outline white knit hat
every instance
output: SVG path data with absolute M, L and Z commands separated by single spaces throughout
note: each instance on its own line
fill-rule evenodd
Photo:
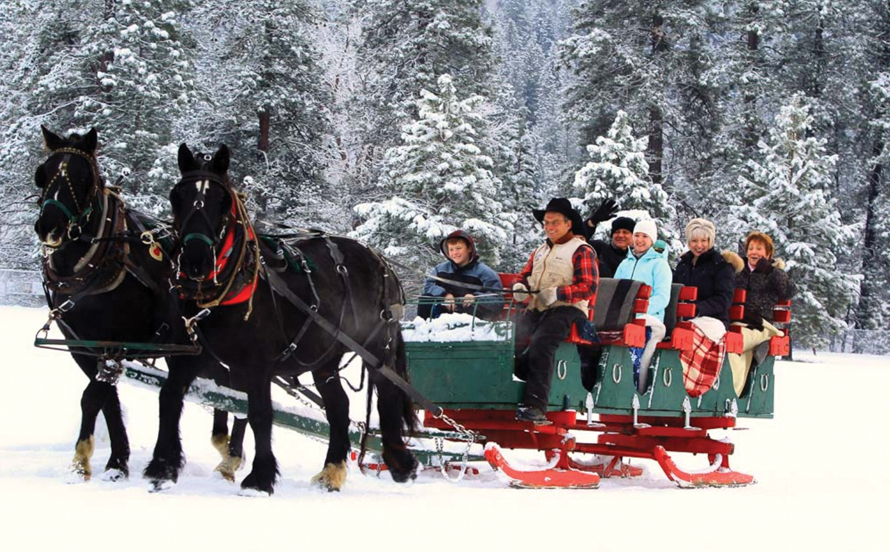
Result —
M 637 222 L 634 228 L 633 233 L 642 233 L 648 235 L 653 242 L 657 241 L 658 235 L 656 224 L 654 220 L 642 220 Z

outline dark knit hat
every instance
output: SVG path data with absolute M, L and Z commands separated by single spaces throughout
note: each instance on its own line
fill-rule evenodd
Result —
M 612 225 L 611 234 L 614 234 L 617 230 L 623 229 L 633 233 L 636 222 L 632 219 L 628 217 L 618 217 L 613 220 Z

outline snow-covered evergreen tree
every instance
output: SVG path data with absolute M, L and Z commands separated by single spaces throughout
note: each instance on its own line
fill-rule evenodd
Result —
M 356 169 L 362 178 L 372 182 L 376 180 L 382 153 L 399 143 L 399 128 L 417 117 L 416 94 L 418 90 L 436 90 L 438 77 L 445 74 L 451 75 L 458 89 L 469 95 L 488 95 L 490 78 L 493 65 L 491 29 L 482 21 L 482 0 L 361 0 L 358 9 L 362 19 L 362 39 L 358 49 L 358 67 L 366 73 L 363 86 L 358 92 L 355 121 L 362 126 L 362 156 Z M 476 128 L 481 135 L 487 134 L 484 128 Z
M 201 70 L 201 81 L 206 84 L 207 100 L 211 106 L 209 118 L 196 121 L 202 127 L 198 133 L 212 146 L 216 142 L 226 142 L 234 151 L 233 174 L 237 177 L 250 176 L 250 191 L 261 215 L 302 225 L 320 226 L 333 230 L 344 230 L 342 205 L 328 199 L 336 194 L 325 182 L 323 173 L 329 152 L 331 92 L 322 78 L 323 72 L 318 63 L 319 54 L 312 45 L 312 33 L 319 16 L 308 1 L 243 0 L 226 8 L 226 17 L 219 20 L 218 25 L 204 30 L 210 33 Z
M 816 348 L 827 346 L 830 337 L 846 330 L 845 316 L 859 286 L 859 276 L 837 270 L 839 255 L 850 250 L 858 235 L 858 227 L 844 224 L 831 193 L 831 177 L 836 161 L 836 156 L 825 154 L 825 140 L 808 135 L 814 121 L 801 95 L 795 95 L 789 105 L 782 108 L 770 132 L 769 141 L 759 143 L 759 158 L 748 163 L 749 174 L 740 178 L 745 191 L 744 204 L 732 208 L 738 224 L 733 226 L 743 232 L 757 230 L 769 233 L 776 245 L 776 256 L 785 259 L 788 272 L 797 289 L 794 301 L 792 334 L 797 343 Z
M 194 98 L 193 59 L 181 33 L 181 16 L 190 6 L 190 0 L 143 0 L 139 1 L 100 2 L 99 23 L 84 26 L 80 34 L 80 47 L 75 54 L 81 81 L 69 83 L 71 87 L 84 86 L 70 107 L 63 108 L 69 119 L 59 126 L 96 127 L 103 147 L 103 166 L 107 173 L 116 174 L 123 168 L 131 169 L 131 177 L 124 182 L 131 204 L 157 214 L 167 209 L 167 193 L 178 176 L 169 157 L 170 146 L 177 142 L 173 132 L 174 122 L 181 117 L 183 108 Z M 45 81 L 41 85 L 48 90 L 57 82 Z
M 606 136 L 598 136 L 595 143 L 587 147 L 591 160 L 575 174 L 574 189 L 575 193 L 582 196 L 589 210 L 596 209 L 604 199 L 614 199 L 623 211 L 642 211 L 658 223 L 660 233 L 669 241 L 676 237 L 671 228 L 675 213 L 668 196 L 661 185 L 652 182 L 649 176 L 649 167 L 645 157 L 648 137 L 635 138 L 627 113 L 619 110 Z M 671 242 L 671 249 L 675 250 L 683 244 Z
M 442 75 L 438 81 L 437 94 L 423 89 L 417 104 L 419 113 L 417 121 L 404 126 L 402 136 L 403 144 L 386 151 L 383 187 L 392 198 L 388 201 L 360 204 L 355 211 L 365 220 L 352 235 L 415 267 L 423 269 L 442 258 L 438 248 L 441 239 L 459 227 L 474 236 L 481 257 L 493 266 L 498 264 L 500 251 L 507 241 L 509 226 L 503 219 L 497 189 L 491 173 L 492 160 L 476 146 L 476 133 L 474 125 L 481 120 L 476 110 L 482 99 L 478 95 L 459 100 L 454 83 L 449 75 Z

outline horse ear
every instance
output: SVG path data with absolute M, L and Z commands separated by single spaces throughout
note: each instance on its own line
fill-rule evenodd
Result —
M 64 146 L 64 140 L 60 137 L 46 128 L 45 126 L 41 125 L 41 129 L 43 134 L 44 140 L 45 145 L 48 150 L 53 151 L 60 148 Z
M 180 172 L 184 173 L 198 169 L 197 163 L 191 151 L 185 143 L 180 145 L 178 152 L 178 164 Z
M 221 145 L 217 152 L 214 154 L 212 162 L 212 171 L 221 175 L 226 174 L 229 168 L 230 160 L 230 153 L 228 147 L 224 144 Z
M 97 132 L 95 128 L 91 128 L 91 129 L 85 137 L 83 141 L 82 146 L 85 151 L 90 154 L 94 153 L 98 145 Z

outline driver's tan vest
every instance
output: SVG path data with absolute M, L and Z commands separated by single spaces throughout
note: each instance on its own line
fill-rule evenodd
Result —
M 574 254 L 579 247 L 591 247 L 585 242 L 578 238 L 573 238 L 562 244 L 554 244 L 552 247 L 546 242 L 536 249 L 533 258 L 533 267 L 529 282 L 529 290 L 541 290 L 551 287 L 559 287 L 572 285 L 574 278 L 574 266 L 572 260 Z M 588 300 L 583 300 L 572 303 L 557 301 L 548 307 L 537 306 L 537 295 L 531 295 L 529 308 L 540 311 L 559 306 L 572 306 L 581 310 L 587 318 L 588 312 Z

